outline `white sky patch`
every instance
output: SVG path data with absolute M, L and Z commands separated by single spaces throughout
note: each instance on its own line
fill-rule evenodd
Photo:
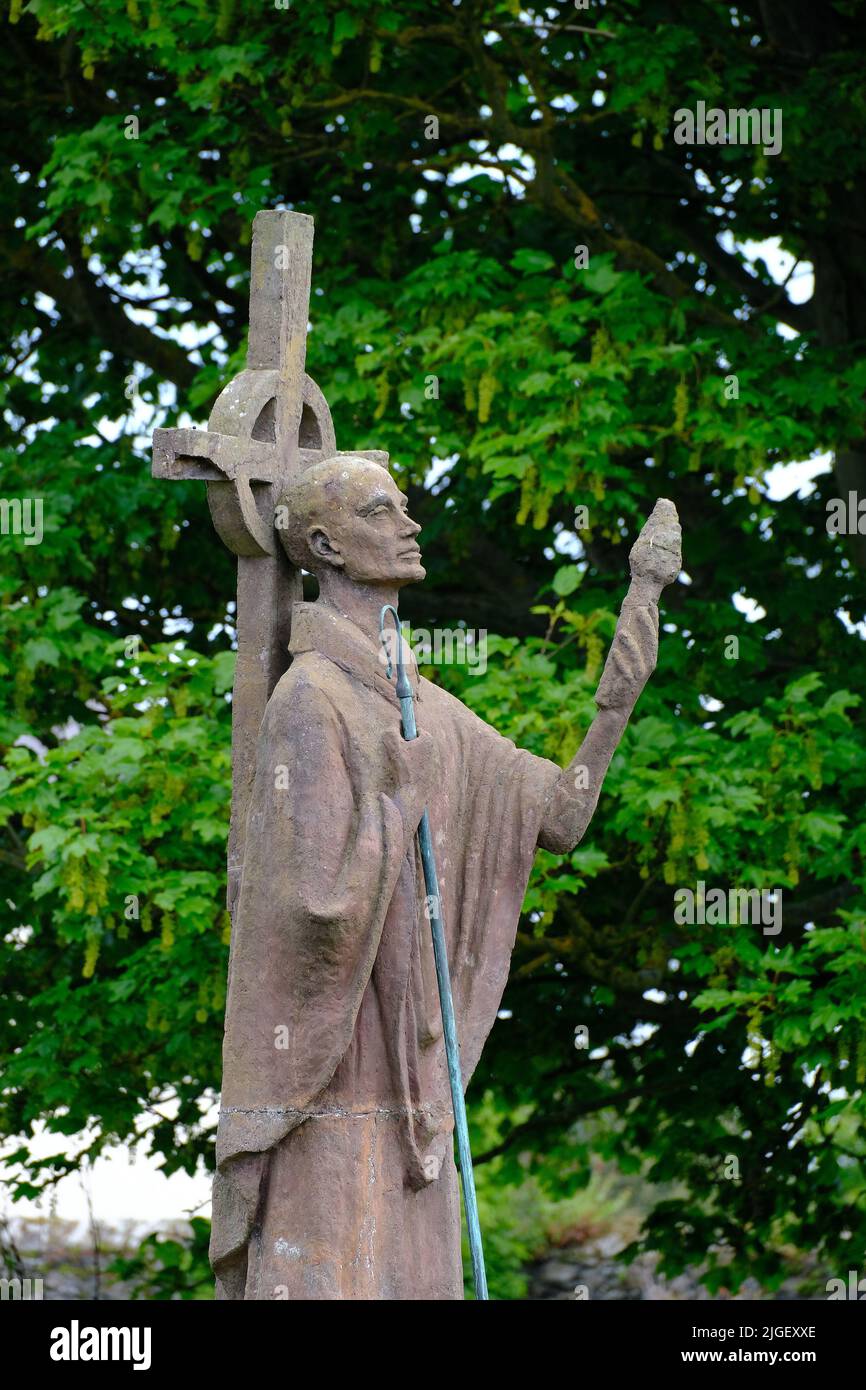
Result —
M 458 460 L 459 455 L 452 455 L 445 457 L 434 456 L 433 460 L 425 476 L 424 483 L 425 490 L 435 490 L 435 486 L 438 482 Z
M 759 621 L 766 617 L 766 610 L 754 599 L 736 592 L 732 597 L 734 607 L 743 614 L 748 622 L 754 622 Z
M 804 260 L 797 264 L 795 256 L 782 248 L 780 237 L 769 238 L 761 242 L 749 240 L 738 242 L 730 230 L 718 234 L 717 240 L 722 249 L 731 255 L 737 249 L 751 265 L 762 259 L 772 279 L 778 285 L 785 284 L 785 294 L 792 304 L 806 303 L 814 294 L 814 268 L 812 263 Z M 779 322 L 775 327 L 781 336 L 791 339 L 798 337 L 797 331 L 787 324 Z
M 579 537 L 572 531 L 563 528 L 558 531 L 554 543 L 554 552 L 576 562 L 583 558 L 585 552 L 585 548 Z
M 633 1028 L 628 1036 L 628 1040 L 632 1046 L 640 1046 L 651 1038 L 659 1029 L 660 1025 L 656 1023 L 639 1022 Z
M 90 1225 L 87 1196 L 89 1190 L 95 1220 L 109 1227 L 119 1227 L 132 1222 L 139 1238 L 161 1225 L 186 1219 L 193 1214 L 210 1216 L 212 1176 L 200 1170 L 193 1178 L 181 1171 L 166 1177 L 154 1156 L 131 1155 L 126 1148 L 112 1147 L 83 1174 L 71 1174 L 61 1179 L 54 1189 L 36 1201 L 28 1199 L 13 1203 L 5 1193 L 0 1212 L 13 1221 L 24 1218 L 48 1219 L 52 1210 L 59 1219 L 76 1222 L 75 1238 L 87 1242 Z M 70 1137 L 48 1132 L 40 1123 L 34 1137 L 28 1140 L 28 1148 L 39 1158 L 74 1152 L 77 1146 Z M 0 1152 L 10 1152 L 17 1144 L 6 1142 Z
M 656 987 L 652 987 L 642 992 L 642 997 L 649 1002 L 663 1004 L 667 1002 L 667 995 Z
M 832 471 L 833 459 L 831 453 L 824 453 L 804 461 L 773 465 L 766 475 L 766 494 L 773 501 L 784 501 L 796 491 L 799 498 L 804 498 L 814 491 L 815 479 Z
M 858 635 L 861 639 L 866 640 L 866 621 L 853 622 L 850 613 L 846 610 L 840 609 L 835 611 L 835 615 L 842 624 L 849 635 Z
M 763 259 L 772 278 L 777 285 L 787 281 L 786 294 L 791 303 L 803 304 L 813 297 L 815 288 L 813 264 L 804 260 L 798 263 L 795 256 L 781 247 L 781 238 L 775 237 L 759 242 L 749 240 L 736 244 L 741 253 L 751 262 Z M 728 233 L 723 233 L 718 239 L 724 246 L 726 236 L 730 239 L 724 249 L 729 250 L 734 238 Z
M 485 174 L 495 181 L 506 182 L 512 195 L 518 198 L 524 196 L 525 191 L 522 179 L 529 181 L 534 180 L 536 171 L 535 160 L 511 142 L 498 147 L 494 156 L 490 151 L 489 142 L 482 140 L 469 142 L 471 147 L 479 153 L 479 162 L 475 164 L 466 163 L 456 166 L 447 177 L 447 183 L 457 185 L 479 174 Z M 514 177 L 497 165 L 486 161 L 493 159 L 518 166 L 523 179 Z

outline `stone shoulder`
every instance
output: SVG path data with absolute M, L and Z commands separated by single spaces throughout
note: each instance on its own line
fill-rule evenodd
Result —
M 340 720 L 352 703 L 353 685 L 351 675 L 316 651 L 306 651 L 295 656 L 289 669 L 279 680 L 269 700 L 265 717 L 266 722 L 279 721 L 283 727 L 289 722 L 303 721 L 311 717 L 325 718 L 332 715 Z

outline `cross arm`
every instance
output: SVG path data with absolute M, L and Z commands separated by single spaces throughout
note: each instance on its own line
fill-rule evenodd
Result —
M 241 478 L 253 482 L 273 482 L 278 476 L 276 451 L 273 444 L 222 434 L 215 430 L 178 429 L 158 429 L 154 431 L 152 473 L 154 477 L 173 480 L 196 479 L 207 481 L 235 481 Z

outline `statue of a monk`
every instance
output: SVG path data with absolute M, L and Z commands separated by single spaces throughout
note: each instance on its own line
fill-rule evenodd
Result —
M 274 689 L 261 727 L 230 958 L 211 1251 L 219 1298 L 234 1299 L 446 1300 L 463 1298 L 459 1189 L 452 1148 L 453 1120 L 423 872 L 415 834 L 425 805 L 430 813 L 465 1086 L 497 1015 L 536 845 L 563 854 L 577 846 L 592 816 L 609 762 L 658 654 L 658 596 L 680 571 L 679 526 L 673 503 L 660 500 L 630 553 L 632 579 L 596 696 L 599 713 L 567 770 L 516 747 L 445 690 L 421 677 L 404 643 L 420 734 L 415 742 L 402 739 L 399 706 L 379 638 L 380 609 L 426 575 L 406 498 L 385 468 L 355 455 L 320 462 L 298 477 L 284 501 L 288 525 L 280 534 L 291 561 L 318 576 L 319 600 L 293 606 L 290 668 Z

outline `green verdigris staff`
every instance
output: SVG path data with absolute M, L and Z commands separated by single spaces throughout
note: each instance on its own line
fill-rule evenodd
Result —
M 439 888 L 428 815 L 425 808 L 418 827 L 417 837 L 422 860 L 431 927 L 433 947 L 460 1164 L 460 1173 L 477 1300 L 488 1300 L 488 1292 L 469 1138 L 459 1050 L 441 908 Z M 408 742 L 417 738 L 412 690 L 403 661 L 399 616 L 394 605 L 384 605 L 380 617 L 380 636 L 384 642 L 387 613 L 393 614 L 396 630 L 396 693 L 400 703 L 403 735 Z M 388 679 L 392 674 L 392 663 L 389 655 L 387 669 Z

